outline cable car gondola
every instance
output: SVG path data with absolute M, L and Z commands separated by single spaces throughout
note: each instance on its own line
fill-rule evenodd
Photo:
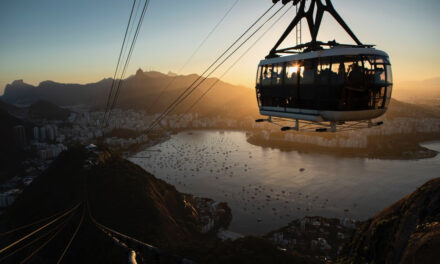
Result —
M 383 51 L 375 49 L 373 45 L 366 45 L 362 44 L 334 9 L 330 0 L 310 0 L 309 9 L 305 12 L 306 0 L 283 0 L 283 5 L 291 2 L 297 6 L 297 15 L 266 58 L 259 63 L 257 76 L 256 87 L 257 98 L 260 114 L 270 118 L 256 121 L 265 121 L 274 122 L 275 118 L 296 121 L 295 130 L 300 130 L 299 122 L 311 122 L 325 127 L 315 131 L 327 131 L 326 127 L 330 127 L 333 133 L 338 125 L 342 126 L 351 122 L 366 123 L 369 127 L 382 124 L 382 122 L 372 123 L 372 119 L 379 117 L 386 112 L 391 98 L 393 80 L 389 56 Z M 340 44 L 335 41 L 324 43 L 316 40 L 324 11 L 330 13 L 352 38 L 357 45 Z M 304 17 L 306 19 L 311 33 L 311 42 L 303 44 L 298 43 L 294 48 L 277 49 L 280 45 Z M 292 129 L 286 126 L 283 130 Z M 273 0 L 274 4 L 280 0 Z

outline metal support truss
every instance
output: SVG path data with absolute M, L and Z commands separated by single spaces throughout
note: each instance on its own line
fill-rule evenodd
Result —
M 302 48 L 306 48 L 309 50 L 317 50 L 321 49 L 322 42 L 318 42 L 317 38 L 321 24 L 324 12 L 330 13 L 333 17 L 359 46 L 364 46 L 344 21 L 334 8 L 330 0 L 281 0 L 283 5 L 287 4 L 291 1 L 295 6 L 300 5 L 296 16 L 270 52 L 267 58 L 278 57 L 277 52 L 286 52 L 277 50 L 281 44 L 298 24 L 301 20 L 306 18 L 312 41 L 309 43 L 303 44 Z M 306 12 L 306 1 L 310 2 L 308 10 Z M 273 4 L 279 2 L 280 0 L 272 0 Z M 289 48 L 292 49 L 299 49 L 299 47 Z

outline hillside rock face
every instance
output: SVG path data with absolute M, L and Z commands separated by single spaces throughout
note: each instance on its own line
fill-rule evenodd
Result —
M 20 125 L 25 127 L 25 132 L 28 140 L 31 134 L 33 125 L 30 122 L 24 121 L 8 113 L 8 111 L 3 108 L 4 105 L 0 103 L 0 167 L 1 165 L 0 174 L 0 183 L 7 180 L 16 175 L 17 169 L 19 170 L 21 162 L 27 157 L 26 151 L 21 148 L 14 139 L 14 134 L 13 130 L 15 126 L 19 126 Z
M 346 258 L 340 263 L 375 263 L 396 264 L 437 263 L 440 259 L 440 177 L 428 182 L 409 195 L 405 197 L 388 208 L 385 209 L 372 219 L 366 222 L 363 227 L 348 248 L 347 255 L 350 256 Z
M 71 112 L 70 110 L 58 107 L 58 106 L 47 101 L 41 100 L 29 106 L 29 108 L 28 113 L 31 118 L 41 119 L 54 120 L 64 120 L 68 118 Z
M 104 151 L 93 157 L 95 165 L 90 168 L 90 153 L 79 147 L 62 153 L 44 173 L 40 176 L 20 195 L 12 206 L 0 218 L 0 222 L 10 223 L 7 230 L 30 223 L 71 207 L 87 199 L 91 215 L 100 223 L 112 229 L 170 252 L 201 263 L 266 263 L 318 263 L 314 260 L 297 255 L 289 254 L 278 249 L 269 242 L 261 238 L 245 238 L 233 242 L 229 241 L 223 242 L 215 236 L 215 232 L 201 233 L 200 216 L 204 214 L 193 203 L 195 198 L 179 192 L 174 187 L 148 173 L 138 166 L 128 161 Z M 63 262 L 68 263 L 127 263 L 127 252 L 116 244 L 93 224 L 87 212 L 84 221 Z M 55 263 L 71 237 L 81 217 L 81 210 L 87 211 L 83 202 L 83 209 L 79 209 L 64 230 L 35 257 L 32 263 Z M 23 257 L 29 255 L 35 248 L 26 249 L 11 258 L 9 263 L 19 263 Z M 25 233 L 6 239 L 0 240 L 0 245 L 14 241 Z M 226 228 L 228 224 L 221 226 Z
M 98 82 L 87 84 L 66 84 L 49 81 L 45 81 L 36 86 L 24 83 L 23 80 L 18 80 L 6 85 L 2 100 L 8 103 L 18 105 L 30 105 L 40 100 L 46 100 L 57 105 L 66 106 L 71 105 L 86 104 L 90 105 L 96 103 L 98 99 L 101 100 L 108 91 L 112 81 L 111 79 L 104 79 Z
M 37 98 L 39 96 L 36 92 L 35 87 L 29 84 L 25 84 L 23 80 L 16 80 L 11 83 L 12 84 L 7 84 L 4 91 L 2 98 L 5 102 L 12 103 L 17 103 L 19 104 L 23 102 L 23 100 L 22 102 L 23 97 L 33 98 Z
M 89 105 L 102 109 L 106 107 L 106 102 L 113 79 L 104 79 L 98 82 L 86 84 L 66 84 L 49 81 L 43 81 L 37 86 L 29 85 L 20 80 L 7 85 L 2 100 L 8 103 L 19 105 L 29 105 L 41 100 L 45 100 L 60 106 L 83 105 Z M 144 72 L 140 69 L 135 74 L 125 79 L 121 84 L 121 92 L 118 98 L 117 108 L 128 109 L 138 109 L 145 110 L 149 113 L 161 112 L 171 103 L 187 88 L 199 78 L 197 74 L 183 75 L 168 75 L 153 71 Z M 220 81 L 215 78 L 209 78 L 189 96 L 174 112 L 179 113 L 185 112 L 210 86 L 217 84 L 192 111 L 196 111 L 203 115 L 210 115 L 237 116 L 255 115 L 257 111 L 257 106 L 255 102 L 255 92 L 249 88 L 233 85 Z
M 161 247 L 178 247 L 198 236 L 199 232 L 197 215 L 191 206 L 186 205 L 184 195 L 180 193 L 172 186 L 146 172 L 141 168 L 126 160 L 115 157 L 92 169 L 88 175 L 89 203 L 95 218 L 103 224 L 128 235 L 140 238 Z

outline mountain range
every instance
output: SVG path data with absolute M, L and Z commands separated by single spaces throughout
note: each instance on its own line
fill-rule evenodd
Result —
M 7 103 L 17 105 L 30 105 L 41 100 L 47 101 L 62 107 L 77 105 L 91 106 L 95 109 L 105 109 L 111 85 L 113 80 L 108 78 L 95 83 L 83 84 L 66 84 L 49 81 L 41 82 L 37 87 L 27 84 L 21 80 L 17 80 L 6 86 L 2 100 Z M 121 87 L 116 108 L 144 110 L 150 113 L 160 113 L 170 104 L 188 87 L 201 77 L 195 74 L 187 75 L 165 74 L 155 71 L 143 72 L 140 68 L 136 73 L 123 81 Z M 247 116 L 258 117 L 258 110 L 255 91 L 246 87 L 233 85 L 214 78 L 209 78 L 199 87 L 180 105 L 175 109 L 174 113 L 182 113 L 188 111 L 194 103 L 209 87 L 218 82 L 211 90 L 191 111 L 203 115 L 212 116 L 221 115 L 225 117 L 232 117 L 239 118 Z M 420 82 L 409 82 L 395 85 L 391 105 L 387 115 L 391 117 L 408 117 L 416 115 L 426 117 L 439 116 L 439 107 L 440 103 L 435 100 L 440 97 L 440 77 Z
M 87 84 L 65 84 L 48 81 L 41 82 L 37 87 L 27 84 L 21 80 L 14 81 L 6 86 L 2 100 L 10 104 L 19 105 L 29 105 L 41 100 L 45 100 L 60 106 L 85 105 L 93 106 L 104 110 L 113 79 L 104 79 L 98 82 Z M 164 74 L 159 72 L 145 72 L 138 70 L 135 75 L 130 76 L 122 82 L 118 99 L 117 107 L 144 110 L 154 113 L 162 111 L 185 89 L 199 78 L 197 74 L 185 75 Z M 248 88 L 219 81 L 206 97 L 201 100 L 193 110 L 211 115 L 216 115 L 221 111 L 223 115 L 237 116 L 254 115 L 258 112 L 255 100 L 255 92 Z M 217 78 L 209 78 L 175 110 L 179 113 L 186 112 L 202 93 L 216 82 Z

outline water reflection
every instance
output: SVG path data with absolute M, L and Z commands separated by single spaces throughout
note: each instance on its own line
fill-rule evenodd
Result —
M 180 133 L 169 140 L 153 148 L 162 150 L 154 153 L 146 151 L 137 155 L 150 158 L 138 159 L 132 157 L 133 161 L 158 177 L 176 186 L 179 191 L 212 198 L 218 201 L 227 201 L 233 210 L 233 219 L 230 230 L 246 234 L 262 234 L 287 224 L 290 220 L 308 215 L 318 215 L 330 217 L 345 217 L 364 219 L 371 217 L 381 209 L 409 193 L 429 179 L 437 177 L 440 159 L 436 158 L 417 161 L 399 161 L 371 160 L 360 158 L 342 158 L 325 155 L 284 152 L 275 149 L 258 147 L 247 143 L 245 132 L 203 132 L 196 131 Z

